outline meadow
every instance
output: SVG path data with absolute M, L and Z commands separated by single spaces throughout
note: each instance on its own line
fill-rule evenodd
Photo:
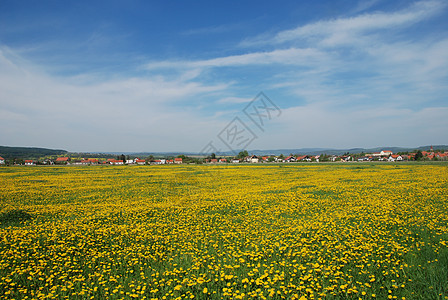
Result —
M 448 164 L 386 164 L 354 163 L 344 164 L 224 165 L 134 166 L 0 167 L 0 299 L 319 299 L 448 299 Z

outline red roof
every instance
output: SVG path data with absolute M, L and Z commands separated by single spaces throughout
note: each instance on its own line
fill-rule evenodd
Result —
M 30 163 L 31 162 L 32 164 L 33 160 L 25 160 L 25 163 Z
M 178 162 L 182 162 L 182 158 L 175 158 L 174 161 Z
M 108 162 L 116 163 L 123 162 L 123 160 L 109 159 L 108 158 Z
M 4 160 L 4 158 L 2 157 L 0 157 L 0 160 Z
M 98 159 L 94 159 L 90 158 L 91 159 L 87 159 L 80 162 L 84 163 L 98 163 Z
M 56 160 L 56 162 L 67 161 L 70 159 L 67 157 L 58 157 Z
M 141 159 L 137 159 L 134 161 L 138 163 L 139 162 L 145 162 L 145 160 Z

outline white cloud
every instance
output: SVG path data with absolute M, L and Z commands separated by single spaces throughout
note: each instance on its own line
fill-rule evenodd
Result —
M 233 97 L 226 97 L 218 100 L 217 103 L 224 104 L 232 104 L 247 103 L 253 100 L 253 98 L 234 97 Z
M 191 61 L 163 61 L 147 63 L 146 67 L 150 70 L 164 68 L 196 68 L 219 67 L 258 65 L 283 64 L 284 65 L 309 65 L 317 61 L 325 61 L 326 55 L 322 52 L 318 50 L 309 48 L 305 49 L 295 48 L 291 48 L 287 49 L 280 49 L 272 51 L 260 52 L 255 52 L 246 54 L 221 57 L 212 59 Z
M 385 107 L 379 107 L 374 109 L 334 111 L 322 105 L 312 105 L 283 109 L 281 117 L 273 121 L 272 126 L 266 126 L 266 132 L 260 135 L 258 140 L 254 143 L 252 149 L 270 149 L 316 147 L 348 148 L 353 147 L 374 147 L 390 145 L 396 146 L 415 147 L 421 145 L 436 143 L 444 144 L 448 137 L 448 117 L 448 107 L 427 108 L 416 111 L 408 109 L 397 109 Z M 282 128 L 281 133 L 273 129 Z
M 88 83 L 78 80 L 71 82 L 69 78 L 60 78 L 49 75 L 24 61 L 17 63 L 9 51 L 1 51 L 0 56 L 0 126 L 0 140 L 11 145 L 35 146 L 63 148 L 74 151 L 120 151 L 147 150 L 145 146 L 151 145 L 151 151 L 182 150 L 188 145 L 188 133 L 197 137 L 215 133 L 211 130 L 214 126 L 205 126 L 201 129 L 195 125 L 204 123 L 199 118 L 199 111 L 188 110 L 188 102 L 196 97 L 227 90 L 228 84 L 204 84 L 200 82 L 191 82 L 180 79 L 169 81 L 161 77 L 151 78 L 128 78 Z M 153 145 L 151 140 L 162 134 L 165 139 L 157 141 L 157 145 Z M 185 131 L 185 137 L 180 137 L 178 133 Z
M 331 20 L 320 21 L 277 33 L 273 38 L 267 38 L 264 36 L 244 41 L 243 45 L 250 46 L 268 44 L 283 44 L 281 43 L 309 40 L 314 41 L 318 41 L 321 46 L 335 46 L 353 43 L 358 43 L 357 39 L 361 38 L 363 35 L 379 30 L 388 30 L 400 27 L 413 25 L 438 13 L 446 7 L 446 3 L 439 1 L 424 1 L 416 3 L 410 7 L 397 12 L 390 13 L 386 12 L 369 13 L 349 18 L 342 18 Z

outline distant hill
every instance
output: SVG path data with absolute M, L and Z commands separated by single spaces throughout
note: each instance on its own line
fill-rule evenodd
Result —
M 382 150 L 389 150 L 394 153 L 401 152 L 409 152 L 417 150 L 429 150 L 431 146 L 421 146 L 412 148 L 398 147 L 388 147 L 390 146 L 371 148 L 348 148 L 344 149 L 322 148 L 307 148 L 285 149 L 261 150 L 256 149 L 248 150 L 249 154 L 258 156 L 263 155 L 277 155 L 284 154 L 282 155 L 296 154 L 305 155 L 303 154 L 316 155 L 324 154 L 331 155 L 342 155 L 348 152 L 352 154 L 361 153 L 368 153 L 379 152 Z M 122 154 L 128 155 L 131 157 L 147 157 L 152 154 L 155 157 L 172 157 L 180 155 L 193 156 L 199 155 L 199 153 L 191 152 L 184 152 L 178 151 L 180 152 L 107 152 L 107 154 L 117 155 Z M 233 152 L 229 151 L 219 152 L 214 154 L 221 156 L 232 156 L 237 154 L 244 149 L 238 149 Z M 433 150 L 448 150 L 448 145 L 433 145 Z
M 31 147 L 16 147 L 0 146 L 0 156 L 7 160 L 14 159 L 36 159 L 47 156 L 54 156 L 66 154 L 69 152 L 65 150 L 61 150 Z
M 303 154 L 316 155 L 324 154 L 331 155 L 342 155 L 347 152 L 352 154 L 361 153 L 368 153 L 379 152 L 382 150 L 389 150 L 394 153 L 401 152 L 409 152 L 417 150 L 424 150 L 428 151 L 432 145 L 427 146 L 421 146 L 413 148 L 399 147 L 388 147 L 390 146 L 371 148 L 348 148 L 344 149 L 322 148 L 308 148 L 286 149 L 264 150 L 248 150 L 248 154 L 261 155 L 281 155 L 298 154 L 305 155 Z M 433 145 L 433 150 L 448 150 L 448 145 Z M 233 152 L 229 151 L 225 152 L 221 152 L 216 154 L 223 155 L 233 155 Z M 236 150 L 236 154 L 237 153 L 242 150 Z

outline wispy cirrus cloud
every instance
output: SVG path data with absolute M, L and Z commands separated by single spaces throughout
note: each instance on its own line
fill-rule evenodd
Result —
M 226 97 L 218 100 L 217 103 L 224 104 L 236 104 L 247 103 L 253 100 L 253 98 L 234 97 L 233 97 Z
M 248 39 L 242 42 L 242 46 L 256 46 L 270 44 L 280 44 L 298 42 L 303 43 L 310 42 L 316 45 L 325 46 L 338 46 L 353 42 L 358 38 L 362 37 L 367 34 L 381 30 L 389 30 L 402 27 L 410 26 L 429 18 L 441 12 L 448 5 L 444 2 L 440 1 L 421 1 L 397 12 L 380 12 L 368 13 L 353 17 L 328 20 L 324 20 L 296 27 L 296 28 L 279 32 L 269 38 L 265 35 L 258 37 Z
M 160 139 L 152 148 L 161 151 L 168 149 L 177 150 L 180 142 L 187 143 L 188 136 L 187 132 L 191 129 L 190 138 L 202 139 L 218 130 L 214 125 L 205 126 L 206 118 L 200 118 L 200 111 L 190 108 L 194 98 L 227 90 L 229 86 L 225 83 L 209 84 L 181 79 L 168 80 L 161 76 L 145 78 L 141 77 L 130 77 L 90 81 L 85 79 L 61 77 L 48 74 L 39 67 L 23 59 L 12 50 L 0 48 L 0 127 L 4 129 L 0 133 L 0 139 L 11 145 L 39 146 L 43 147 L 68 148 L 73 151 L 111 151 L 115 149 L 123 151 L 145 150 L 148 140 Z M 183 139 L 172 133 L 186 131 Z M 121 141 L 118 147 L 113 135 Z
M 317 61 L 324 61 L 326 57 L 325 53 L 315 49 L 309 48 L 302 49 L 300 48 L 291 48 L 287 49 L 280 49 L 271 51 L 259 52 L 254 52 L 245 54 L 228 56 L 202 60 L 180 61 L 161 61 L 148 63 L 145 67 L 150 70 L 165 68 L 196 68 L 219 67 L 234 67 L 252 65 L 267 65 L 271 64 L 292 65 L 307 65 Z

